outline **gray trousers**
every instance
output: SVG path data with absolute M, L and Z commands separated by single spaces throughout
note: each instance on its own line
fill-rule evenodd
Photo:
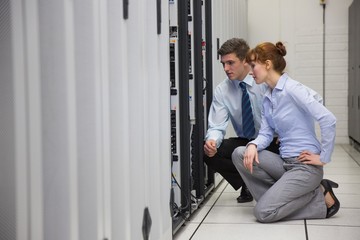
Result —
M 260 151 L 258 156 L 260 164 L 254 162 L 252 175 L 244 166 L 243 161 L 243 155 L 245 151 L 246 147 L 237 147 L 232 154 L 232 160 L 257 203 L 254 209 L 254 214 L 259 222 L 275 222 L 281 220 L 318 219 L 326 218 L 327 208 L 320 183 L 323 177 L 323 166 L 307 165 L 297 161 L 296 157 L 283 159 L 279 155 L 266 150 Z

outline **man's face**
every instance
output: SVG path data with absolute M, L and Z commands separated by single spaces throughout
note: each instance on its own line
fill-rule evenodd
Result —
M 245 61 L 241 61 L 236 55 L 235 53 L 232 53 L 228 54 L 221 56 L 221 62 L 223 65 L 224 70 L 230 80 L 243 80 L 247 74 L 244 67 Z

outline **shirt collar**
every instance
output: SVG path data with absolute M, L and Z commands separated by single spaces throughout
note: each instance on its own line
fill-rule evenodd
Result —
M 234 85 L 234 86 L 239 87 L 239 83 L 241 82 L 245 82 L 247 85 L 252 86 L 254 85 L 252 84 L 256 84 L 254 79 L 253 79 L 252 75 L 248 74 L 247 75 L 242 81 L 238 80 L 234 80 L 232 81 Z
M 280 78 L 276 86 L 274 87 L 279 90 L 283 90 L 283 89 L 288 78 L 288 74 L 287 73 L 283 73 L 280 77 Z
M 283 90 L 286 82 L 288 78 L 288 74 L 287 73 L 283 73 L 280 77 L 280 78 L 275 87 L 275 89 L 277 89 L 281 91 Z M 271 97 L 272 89 L 269 87 L 268 87 L 265 93 L 265 96 L 269 98 Z

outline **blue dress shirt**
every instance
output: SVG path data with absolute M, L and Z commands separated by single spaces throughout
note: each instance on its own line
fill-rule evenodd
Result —
M 336 128 L 336 119 L 334 115 L 314 97 L 306 86 L 290 78 L 287 74 L 283 74 L 280 78 L 277 84 L 272 91 L 269 87 L 265 92 L 262 111 L 262 121 L 258 137 L 250 143 L 256 144 L 259 152 L 264 149 L 272 142 L 275 131 L 277 133 L 280 141 L 280 154 L 282 158 L 298 157 L 302 151 L 307 150 L 315 154 L 320 154 L 320 161 L 324 163 L 330 162 L 335 142 Z M 315 134 L 315 124 L 314 120 L 318 121 L 321 132 L 321 144 Z
M 212 103 L 210 108 L 208 120 L 208 130 L 205 139 L 207 140 L 212 139 L 216 141 L 217 147 L 219 147 L 226 133 L 226 129 L 230 120 L 238 137 L 244 137 L 243 133 L 242 124 L 242 91 L 239 85 L 240 81 L 235 80 L 226 79 L 218 85 L 215 90 Z M 267 87 L 265 84 L 256 84 L 252 76 L 248 74 L 244 80 L 243 80 L 246 84 L 251 103 L 254 118 L 255 128 L 255 133 L 253 139 L 257 136 L 260 128 L 261 120 L 261 111 L 263 95 Z

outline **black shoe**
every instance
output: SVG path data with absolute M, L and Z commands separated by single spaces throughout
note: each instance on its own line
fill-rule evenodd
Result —
M 330 218 L 331 217 L 337 213 L 340 207 L 340 203 L 338 199 L 336 197 L 332 189 L 333 188 L 338 188 L 338 184 L 334 182 L 330 181 L 332 180 L 323 179 L 321 182 L 322 187 L 323 186 L 325 190 L 324 193 L 324 197 L 328 192 L 334 200 L 335 202 L 331 207 L 327 208 L 327 213 L 326 218 Z
M 249 190 L 246 186 L 243 186 L 241 190 L 240 196 L 237 198 L 237 202 L 240 203 L 250 202 L 253 201 L 253 198 Z

